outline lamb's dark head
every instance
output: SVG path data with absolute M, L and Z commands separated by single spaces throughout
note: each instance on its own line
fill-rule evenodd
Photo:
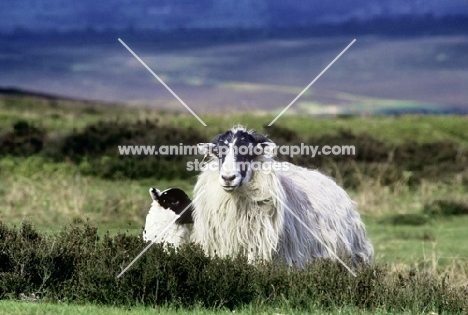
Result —
M 182 215 L 177 219 L 176 223 L 179 224 L 193 223 L 192 215 L 193 209 L 191 204 L 191 200 L 183 190 L 176 188 L 171 188 L 161 192 L 157 189 L 151 187 L 149 191 L 153 200 L 157 202 L 162 208 L 169 211 L 173 211 L 176 215 Z M 184 213 L 183 211 L 187 208 L 187 209 Z
M 265 136 L 245 129 L 244 127 L 239 126 L 216 136 L 211 143 L 202 143 L 198 145 L 200 150 L 205 154 L 207 154 L 219 160 L 219 183 L 225 191 L 231 192 L 241 185 L 247 183 L 251 178 L 253 169 L 251 164 L 261 156 L 273 157 L 273 153 L 275 145 L 272 141 Z

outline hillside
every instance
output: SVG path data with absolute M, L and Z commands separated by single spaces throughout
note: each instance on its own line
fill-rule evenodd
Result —
M 460 241 L 467 239 L 468 207 L 466 200 L 468 193 L 468 117 L 457 115 L 412 115 L 367 117 L 339 116 L 324 118 L 290 114 L 281 118 L 271 127 L 266 126 L 275 115 L 251 114 L 201 115 L 208 126 L 204 127 L 189 114 L 159 111 L 150 108 L 71 99 L 12 90 L 3 92 L 0 99 L 0 229 L 0 300 L 34 300 L 37 296 L 61 309 L 72 307 L 78 303 L 121 308 L 148 307 L 143 313 L 166 307 L 189 312 L 213 312 L 227 309 L 250 312 L 309 312 L 387 314 L 432 312 L 462 314 L 468 309 L 466 296 L 468 243 Z M 279 155 L 279 159 L 318 169 L 333 178 L 346 189 L 356 204 L 375 249 L 375 266 L 364 269 L 356 279 L 339 265 L 326 262 L 313 263 L 306 271 L 282 269 L 268 264 L 255 268 L 240 257 L 234 260 L 209 259 L 195 246 L 188 246 L 179 252 L 164 253 L 161 246 L 153 246 L 120 281 L 114 277 L 146 246 L 139 237 L 151 200 L 147 188 L 180 187 L 191 196 L 197 173 L 187 169 L 187 163 L 203 156 L 119 155 L 118 145 L 175 145 L 205 142 L 238 122 L 267 134 L 279 145 L 354 145 L 356 155 L 334 156 Z M 0 312 L 12 313 L 14 309 L 26 309 L 22 303 L 0 301 Z

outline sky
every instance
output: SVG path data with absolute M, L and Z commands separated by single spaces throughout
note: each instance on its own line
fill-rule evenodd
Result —
M 362 20 L 403 15 L 432 15 L 436 17 L 457 14 L 468 15 L 468 0 L 337 0 L 333 1 L 313 0 L 202 0 L 108 0 L 104 1 L 86 0 L 75 1 L 65 0 L 9 0 L 0 2 L 0 33 L 12 33 L 16 28 L 39 32 L 90 29 L 100 30 L 104 29 L 143 28 L 164 30 L 182 28 L 266 28 L 274 26 L 305 26 L 317 23 L 336 23 L 353 19 Z
M 166 106 L 175 100 L 117 40 L 118 35 L 185 99 L 189 99 L 194 108 L 216 108 L 240 106 L 270 110 L 290 101 L 296 95 L 290 95 L 288 87 L 303 89 L 354 37 L 358 41 L 314 86 L 320 91 L 304 101 L 335 105 L 342 103 L 342 92 L 357 98 L 363 96 L 378 100 L 398 100 L 466 108 L 466 81 L 468 77 L 467 35 L 468 0 L 202 0 L 2 0 L 0 5 L 0 85 L 70 97 Z M 340 36 L 305 38 L 293 28 L 284 32 L 241 32 L 232 34 L 267 34 L 258 42 L 231 40 L 230 31 L 222 32 L 227 40 L 208 42 L 214 32 L 181 32 L 176 34 L 209 34 L 199 39 L 189 40 L 184 35 L 168 41 L 174 33 L 164 36 L 154 30 L 225 28 L 242 28 L 307 27 L 312 25 L 385 19 L 382 23 L 353 24 L 344 33 L 341 27 L 317 26 L 315 34 L 327 34 L 328 28 Z M 44 33 L 46 36 L 26 36 L 15 29 Z M 86 31 L 75 37 L 66 31 Z M 287 86 L 286 90 L 275 91 L 277 86 Z M 454 15 L 463 15 L 464 19 L 450 19 Z M 90 32 L 110 29 L 118 32 Z M 447 16 L 440 24 L 434 19 Z M 378 37 L 379 33 L 396 35 Z M 401 18 L 400 23 L 388 19 Z M 148 28 L 151 32 L 137 32 Z M 65 33 L 57 37 L 57 31 Z M 268 34 L 283 34 L 276 37 Z

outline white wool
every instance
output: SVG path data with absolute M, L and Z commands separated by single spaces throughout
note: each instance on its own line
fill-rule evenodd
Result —
M 310 170 L 285 162 L 281 163 L 282 170 L 268 172 L 254 171 L 250 181 L 240 186 L 233 192 L 225 192 L 218 183 L 217 158 L 210 161 L 216 167 L 208 167 L 199 175 L 195 190 L 194 211 L 193 240 L 200 244 L 208 255 L 234 256 L 240 253 L 247 255 L 250 260 L 278 260 L 290 265 L 302 266 L 316 258 L 336 258 L 323 244 L 326 244 L 333 253 L 343 258 L 351 258 L 355 266 L 362 262 L 371 264 L 373 257 L 373 248 L 366 236 L 365 228 L 348 194 L 331 179 L 317 171 Z M 300 222 L 274 197 L 270 191 L 284 202 L 291 211 L 300 218 Z M 256 159 L 265 162 L 272 162 L 269 158 L 262 156 Z M 315 233 L 309 231 L 304 224 Z
M 281 205 L 269 193 L 270 188 L 278 191 L 280 184 L 277 177 L 272 176 L 266 177 L 261 180 L 252 180 L 238 188 L 235 192 L 229 193 L 224 191 L 218 182 L 219 171 L 212 171 L 215 167 L 210 167 L 205 171 L 201 173 L 195 187 L 195 197 L 202 191 L 207 191 L 198 198 L 194 199 L 194 233 L 193 237 L 194 241 L 200 243 L 208 255 L 233 256 L 239 253 L 262 259 L 272 259 L 272 250 L 276 250 L 279 240 L 279 231 L 283 224 L 283 213 L 275 209 Z M 209 163 L 219 163 L 216 159 Z M 249 198 L 244 197 L 249 194 Z
M 172 211 L 161 207 L 157 201 L 153 201 L 152 206 L 146 218 L 145 228 L 143 234 L 143 240 L 147 242 L 152 241 L 156 243 L 162 243 L 171 244 L 175 247 L 178 247 L 182 244 L 189 242 L 189 232 L 186 226 L 174 223 L 168 228 L 169 224 L 180 217 Z M 167 228 L 167 230 L 163 233 L 162 232 Z

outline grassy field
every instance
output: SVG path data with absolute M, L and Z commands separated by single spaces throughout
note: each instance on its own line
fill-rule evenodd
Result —
M 166 112 L 162 113 L 143 108 L 131 108 L 76 101 L 64 101 L 18 96 L 1 96 L 0 101 L 0 175 L 0 220 L 10 226 L 20 226 L 23 221 L 31 222 L 41 232 L 53 235 L 60 232 L 64 226 L 81 224 L 86 221 L 97 227 L 100 235 L 109 230 L 111 236 L 124 232 L 130 235 L 139 235 L 151 202 L 148 187 L 166 188 L 179 187 L 191 193 L 197 174 L 175 173 L 168 167 L 173 164 L 183 165 L 184 160 L 143 160 L 129 163 L 118 159 L 115 144 L 104 145 L 121 130 L 129 130 L 131 136 L 124 141 L 139 144 L 157 144 L 161 141 L 205 141 L 234 124 L 240 123 L 269 134 L 280 143 L 339 141 L 356 141 L 358 150 L 365 148 L 369 153 L 350 160 L 297 161 L 311 167 L 317 167 L 338 180 L 357 203 L 376 253 L 376 265 L 388 267 L 392 275 L 401 272 L 429 272 L 441 278 L 447 275 L 454 286 L 468 285 L 468 229 L 468 206 L 466 202 L 468 194 L 468 133 L 466 116 L 337 117 L 331 118 L 314 118 L 302 116 L 283 116 L 275 125 L 275 129 L 264 128 L 275 116 L 239 114 L 202 117 L 209 127 L 204 127 L 191 116 Z M 144 314 L 155 311 L 170 314 L 176 311 L 170 307 L 153 309 L 136 307 L 131 310 L 90 305 L 33 303 L 0 301 L 0 314 L 59 314 L 63 313 Z M 385 308 L 369 310 L 344 305 L 332 310 L 323 310 L 319 307 L 313 312 L 327 314 L 386 314 Z M 290 313 L 301 314 L 301 311 L 279 309 L 266 305 L 264 309 L 257 304 L 238 309 L 235 313 Z M 96 129 L 98 135 L 109 131 L 109 136 L 99 140 L 94 151 L 79 152 L 82 138 L 96 137 L 90 132 Z M 203 307 L 192 310 L 176 310 L 182 314 L 204 314 L 214 312 Z M 402 314 L 418 314 L 424 310 L 404 308 Z M 26 122 L 28 133 L 24 135 L 19 127 L 18 121 Z M 36 148 L 33 144 L 34 136 L 39 136 L 41 146 Z M 383 156 L 377 160 L 378 150 L 384 150 Z M 229 311 L 221 309 L 215 312 L 222 314 Z
M 156 121 L 163 125 L 184 128 L 193 127 L 209 138 L 232 125 L 242 124 L 250 128 L 260 131 L 274 119 L 276 115 L 266 114 L 234 113 L 227 115 L 203 115 L 201 117 L 208 127 L 203 127 L 200 122 L 188 114 L 176 114 L 169 112 L 162 112 L 143 107 L 133 107 L 77 101 L 69 101 L 49 100 L 40 98 L 5 96 L 0 98 L 0 109 L 2 116 L 0 123 L 0 129 L 8 129 L 18 120 L 25 120 L 54 134 L 65 134 L 75 129 L 80 130 L 86 126 L 103 120 L 112 122 L 145 120 Z M 365 117 L 347 117 L 339 119 L 335 117 L 325 118 L 314 118 L 303 115 L 290 115 L 286 114 L 276 122 L 275 126 L 291 129 L 301 136 L 303 140 L 313 135 L 335 134 L 340 130 L 351 130 L 355 133 L 369 133 L 378 140 L 393 144 L 411 141 L 418 142 L 430 142 L 444 140 L 450 140 L 468 147 L 468 131 L 465 127 L 468 120 L 466 116 L 429 116 L 411 115 L 395 117 L 389 116 Z
M 5 301 L 0 301 L 0 315 L 21 315 L 25 314 L 34 315 L 54 315 L 69 314 L 86 315 L 90 314 L 111 315 L 137 315 L 156 314 L 167 315 L 171 314 L 190 315 L 198 315 L 217 314 L 221 315 L 228 314 L 261 314 L 259 315 L 284 314 L 299 315 L 304 314 L 331 315 L 331 314 L 354 315 L 381 315 L 390 314 L 385 311 L 365 311 L 349 307 L 329 311 L 318 309 L 303 311 L 290 309 L 274 308 L 247 308 L 234 310 L 197 308 L 191 309 L 184 309 L 168 307 L 158 307 L 154 308 L 144 307 L 132 307 L 127 308 L 91 305 L 62 304 L 36 303 Z M 419 314 L 416 312 L 403 312 L 399 313 L 390 313 L 393 314 L 405 314 L 409 315 L 414 314 Z

